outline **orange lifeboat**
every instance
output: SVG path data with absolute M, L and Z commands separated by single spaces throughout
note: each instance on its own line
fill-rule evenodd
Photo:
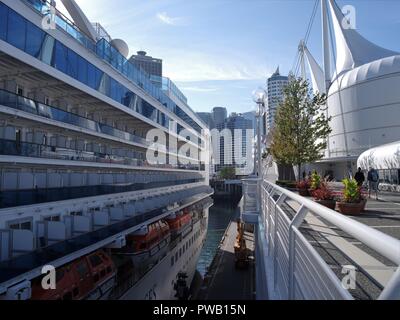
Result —
M 56 289 L 43 289 L 42 284 L 43 276 L 32 280 L 32 300 L 98 300 L 107 299 L 111 291 L 115 284 L 115 278 L 116 274 L 115 267 L 110 257 L 104 251 L 100 250 L 82 257 L 68 264 L 56 269 Z
M 120 255 L 127 255 L 131 256 L 134 264 L 136 264 L 144 262 L 149 263 L 157 261 L 159 257 L 166 253 L 170 242 L 170 229 L 166 221 L 160 220 L 142 228 L 126 237 L 126 246 L 121 250 L 113 253 Z
M 191 225 L 192 217 L 188 210 L 184 210 L 184 211 L 178 214 L 174 214 L 166 218 L 166 220 L 168 224 L 171 231 L 171 234 L 174 236 L 180 235 L 187 227 Z

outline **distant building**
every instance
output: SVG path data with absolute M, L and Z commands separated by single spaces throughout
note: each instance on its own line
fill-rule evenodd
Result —
M 153 58 L 153 57 L 146 55 L 148 54 L 144 51 L 139 51 L 138 50 L 137 55 L 132 55 L 129 61 L 134 64 L 137 68 L 141 69 L 148 73 L 150 75 L 161 77 L 162 77 L 162 59 Z
M 257 120 L 255 111 L 249 111 L 251 112 L 247 112 L 242 114 L 243 118 L 247 119 L 248 120 L 252 121 L 255 134 L 256 134 L 257 126 Z
M 253 150 L 253 146 L 248 144 L 246 134 L 248 129 L 254 129 L 253 121 L 245 118 L 240 114 L 232 113 L 224 122 L 217 125 L 216 127 L 220 132 L 225 129 L 228 129 L 231 133 L 232 138 L 231 143 L 225 145 L 223 135 L 221 135 L 219 149 L 219 163 L 215 163 L 215 172 L 220 172 L 223 167 L 234 167 L 236 170 L 236 175 L 250 175 L 253 171 L 253 158 L 252 154 Z M 235 155 L 236 151 L 235 150 L 236 143 L 235 130 L 240 128 L 242 131 L 242 136 L 240 148 L 241 148 L 240 156 L 246 159 L 245 163 L 237 162 Z M 224 159 L 226 154 L 228 159 Z
M 266 109 L 266 125 L 265 123 L 266 130 L 265 135 L 273 128 L 276 114 L 276 110 L 279 104 L 283 101 L 284 97 L 284 88 L 288 85 L 289 81 L 288 77 L 280 75 L 279 66 L 276 71 L 267 81 L 268 105 Z
M 215 127 L 212 113 L 208 112 L 197 112 L 197 114 L 201 119 L 208 127 L 210 129 L 216 128 Z
M 214 125 L 217 127 L 222 124 L 224 124 L 224 123 L 227 118 L 227 109 L 223 107 L 216 107 L 213 109 L 212 116 L 214 123 Z

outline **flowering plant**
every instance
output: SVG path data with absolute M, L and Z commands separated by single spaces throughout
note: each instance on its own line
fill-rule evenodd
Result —
M 298 181 L 296 185 L 298 189 L 309 189 L 311 185 L 311 183 L 309 179 L 305 179 L 307 180 Z
M 313 191 L 312 192 L 312 196 L 313 196 L 315 200 L 320 201 L 334 200 L 334 196 L 332 192 L 325 183 L 321 183 L 318 189 Z

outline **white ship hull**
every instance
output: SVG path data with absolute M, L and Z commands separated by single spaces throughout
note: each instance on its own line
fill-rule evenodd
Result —
M 187 276 L 186 282 L 189 288 L 194 277 L 198 260 L 207 235 L 208 209 L 205 209 L 205 218 L 195 223 L 192 231 L 185 236 L 176 246 L 173 250 L 168 253 L 164 258 L 119 299 L 122 300 L 177 300 L 175 287 L 174 286 L 177 281 L 179 272 L 185 272 Z M 186 249 L 186 244 L 193 235 L 195 241 Z M 178 256 L 181 249 L 181 257 Z M 175 261 L 175 256 L 179 258 Z M 172 266 L 172 259 L 174 259 L 174 262 Z M 182 250 L 185 245 L 185 251 Z M 199 235 L 196 237 L 196 232 Z

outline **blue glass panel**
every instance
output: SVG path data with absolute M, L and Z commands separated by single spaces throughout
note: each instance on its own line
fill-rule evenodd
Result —
M 88 64 L 86 60 L 79 56 L 78 59 L 78 80 L 83 83 L 86 84 L 88 84 Z
M 9 10 L 8 23 L 8 30 L 7 41 L 12 45 L 22 50 L 26 49 L 25 48 L 26 26 L 26 20 L 22 17 L 12 10 Z
M 58 41 L 56 41 L 54 53 L 53 67 L 64 73 L 67 73 L 67 57 L 68 49 L 62 44 Z
M 36 58 L 39 58 L 40 56 L 42 46 L 45 35 L 45 33 L 40 29 L 39 28 L 28 21 L 27 24 L 27 38 L 25 50 L 26 52 L 27 53 Z
M 7 32 L 7 21 L 8 9 L 4 4 L 0 2 L 0 39 L 5 40 L 6 40 Z
M 96 89 L 96 69 L 91 63 L 87 63 L 87 75 L 88 79 L 87 83 L 91 88 Z
M 110 82 L 111 86 L 111 90 L 110 92 L 111 94 L 111 98 L 115 100 L 117 100 L 117 82 L 113 79 L 112 78 Z
M 67 63 L 68 61 L 68 66 L 67 71 L 68 69 L 68 75 L 70 75 L 72 77 L 77 79 L 78 77 L 77 67 L 78 65 L 78 55 L 73 51 L 69 49 L 68 50 L 68 58 Z

